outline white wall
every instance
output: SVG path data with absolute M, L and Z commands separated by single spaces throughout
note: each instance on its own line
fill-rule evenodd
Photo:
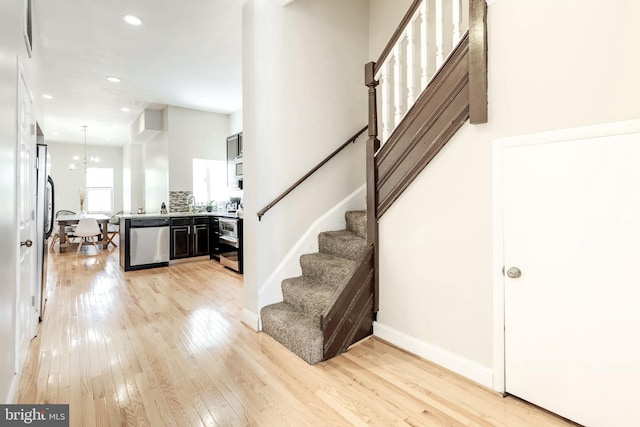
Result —
M 73 170 L 69 169 L 69 164 L 83 162 L 72 160 L 74 156 L 84 157 L 84 146 L 80 144 L 70 144 L 55 142 L 47 142 L 49 152 L 51 156 L 51 169 L 50 174 L 55 184 L 55 211 L 63 209 L 80 212 L 79 192 L 84 186 L 84 170 L 82 166 Z M 100 157 L 100 163 L 91 163 L 88 159 L 88 167 L 97 167 L 112 168 L 114 173 L 114 213 L 123 209 L 123 147 L 87 145 L 87 158 L 94 157 Z M 84 210 L 87 206 L 85 201 Z
M 299 0 L 281 8 L 269 0 L 250 0 L 245 4 L 243 12 L 243 120 L 245 172 L 244 202 L 245 206 L 245 309 L 256 316 L 258 309 L 257 291 L 287 252 L 314 220 L 353 191 L 364 182 L 364 141 L 352 145 L 333 161 L 331 167 L 322 169 L 272 210 L 258 224 L 256 212 L 367 123 L 367 95 L 363 80 L 363 66 L 368 58 L 368 0 L 351 1 L 331 0 L 321 1 Z
M 136 212 L 139 206 L 144 206 L 144 193 L 145 189 L 143 155 L 144 157 L 144 144 L 138 144 L 126 143 L 123 147 L 123 203 L 122 208 L 125 213 Z
M 243 130 L 243 113 L 241 109 L 229 114 L 229 136 L 240 132 Z
M 493 362 L 492 341 L 492 171 L 491 156 L 492 140 L 499 137 L 638 118 L 640 60 L 635 54 L 640 3 L 624 0 L 604 3 L 596 0 L 559 2 L 552 0 L 530 2 L 504 0 L 490 4 L 488 12 L 489 56 L 489 124 L 475 126 L 466 125 L 441 152 L 380 221 L 380 309 L 377 328 L 392 340 L 404 334 L 427 354 L 446 354 L 452 367 L 457 363 L 478 371 L 491 371 Z
M 403 17 L 408 10 L 413 0 L 369 0 L 370 7 L 369 12 L 369 61 L 377 61 L 384 48 L 401 21 Z
M 0 247 L 0 269 L 3 273 L 3 279 L 0 285 L 0 341 L 4 343 L 0 351 L 0 402 L 6 403 L 9 397 L 9 391 L 14 375 L 15 329 L 14 325 L 16 290 L 16 246 L 17 248 L 15 190 L 16 186 L 15 149 L 17 135 L 16 90 L 17 77 L 15 55 L 24 53 L 20 48 L 21 35 L 20 14 L 20 1 L 5 2 L 0 3 L 0 63 L 0 200 L 0 232 L 4 238 L 4 242 Z
M 144 166 L 144 201 L 138 206 L 132 205 L 131 210 L 136 213 L 139 207 L 143 207 L 146 213 L 159 213 L 163 202 L 168 206 L 169 204 L 169 137 L 168 132 L 162 131 L 149 140 L 144 143 L 142 162 Z
M 225 115 L 202 111 L 171 106 L 167 106 L 168 120 L 167 124 L 169 143 L 168 149 L 169 161 L 169 191 L 193 191 L 193 159 L 226 160 L 226 137 L 230 135 L 229 130 L 229 116 Z
M 242 110 L 230 115 L 226 115 L 172 106 L 168 106 L 162 110 L 163 129 L 140 144 L 132 143 L 124 147 L 124 172 L 126 179 L 130 180 L 130 186 L 125 184 L 125 211 L 137 212 L 139 207 L 143 207 L 146 213 L 155 213 L 160 211 L 160 207 L 163 202 L 169 207 L 169 191 L 191 191 L 193 186 L 193 159 L 226 160 L 226 138 L 229 134 L 230 121 L 232 117 L 236 126 L 242 123 Z M 135 122 L 132 126 L 132 140 L 137 140 L 135 126 Z

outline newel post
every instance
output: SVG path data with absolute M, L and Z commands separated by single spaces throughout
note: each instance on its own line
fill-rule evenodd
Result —
M 376 212 L 377 210 L 376 184 L 377 180 L 377 171 L 375 165 L 375 154 L 381 145 L 378 136 L 377 114 L 376 95 L 376 88 L 379 82 L 375 78 L 375 62 L 370 62 L 365 65 L 365 84 L 368 88 L 368 136 L 366 152 L 367 160 L 366 158 L 367 210 L 367 242 L 374 245 L 374 274 L 375 278 L 374 301 L 374 312 L 378 311 L 379 304 L 378 259 L 378 225 Z
M 486 0 L 470 0 L 469 33 L 469 96 L 470 102 L 469 111 L 471 124 L 478 124 L 487 123 L 488 119 L 488 83 L 487 36 L 487 9 Z

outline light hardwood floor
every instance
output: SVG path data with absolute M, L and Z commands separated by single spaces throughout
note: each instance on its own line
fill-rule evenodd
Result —
M 255 332 L 240 323 L 243 291 L 242 277 L 211 261 L 189 263 L 149 270 L 125 273 L 119 268 L 117 248 L 95 256 L 95 248 L 88 248 L 86 255 L 52 254 L 49 265 L 50 294 L 43 322 L 31 346 L 19 389 L 19 402 L 24 403 L 70 403 L 71 426 L 214 426 L 327 426 L 370 425 L 389 426 L 564 426 L 573 424 L 512 397 L 504 398 L 437 366 L 401 351 L 375 338 L 365 340 L 343 355 L 311 367 L 264 334 Z

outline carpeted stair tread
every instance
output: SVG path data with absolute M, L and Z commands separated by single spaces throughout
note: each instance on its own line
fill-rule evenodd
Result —
M 302 275 L 316 281 L 321 282 L 336 288 L 348 277 L 356 261 L 323 253 L 313 253 L 311 254 L 305 254 L 300 257 L 300 263 L 302 270 Z
M 340 230 L 338 231 L 333 231 L 321 232 L 318 236 L 319 252 L 354 260 L 358 258 L 367 244 L 366 239 L 362 238 L 347 230 Z
M 347 228 L 346 229 L 352 232 L 356 235 L 362 238 L 366 239 L 367 235 L 367 214 L 365 210 L 359 211 L 350 211 L 346 212 L 345 216 Z
M 334 297 L 336 290 L 332 286 L 319 282 L 314 281 L 303 276 L 285 279 L 282 282 L 283 298 L 285 302 L 292 305 L 298 310 L 313 318 L 314 320 L 319 319 L 321 315 Z
M 323 335 L 318 322 L 300 312 L 292 305 L 285 302 L 281 302 L 261 308 L 262 330 L 271 336 L 309 364 L 314 364 L 323 360 Z

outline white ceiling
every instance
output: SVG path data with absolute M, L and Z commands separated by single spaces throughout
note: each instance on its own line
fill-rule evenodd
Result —
M 39 99 L 45 106 L 44 132 L 46 141 L 83 143 L 82 125 L 88 125 L 87 144 L 121 145 L 129 140 L 129 127 L 145 107 L 160 108 L 165 104 L 227 114 L 241 108 L 241 11 L 243 0 L 67 0 L 61 1 L 33 0 L 34 24 L 38 27 L 43 47 L 42 51 L 34 51 L 42 60 L 41 92 L 35 95 L 50 94 L 54 99 Z M 139 28 L 123 22 L 122 17 L 128 14 L 139 16 L 145 22 Z M 112 83 L 106 80 L 107 75 L 119 77 L 122 83 Z M 122 107 L 130 108 L 130 112 L 121 111 Z

